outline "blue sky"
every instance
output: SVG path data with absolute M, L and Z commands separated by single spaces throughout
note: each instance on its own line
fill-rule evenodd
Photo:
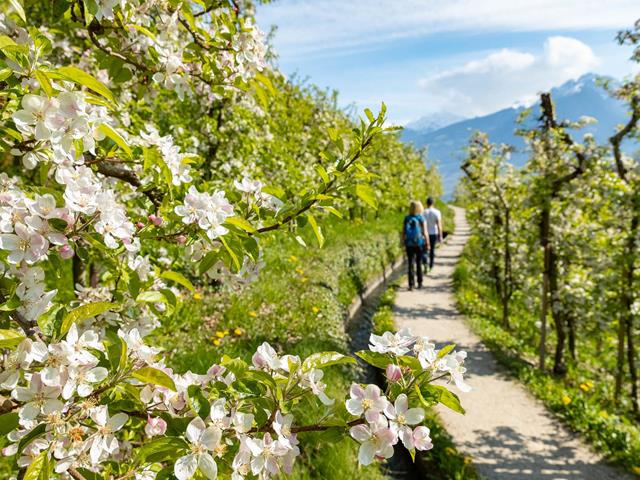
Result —
M 388 104 L 390 121 L 403 124 L 430 113 L 445 111 L 467 117 L 485 114 L 518 103 L 529 103 L 538 91 L 556 86 L 589 71 L 621 78 L 639 70 L 628 59 L 631 50 L 615 44 L 615 34 L 621 28 L 630 27 L 635 19 L 640 18 L 640 0 L 288 0 L 278 0 L 270 4 L 259 6 L 257 12 L 258 25 L 267 32 L 273 24 L 277 26 L 274 42 L 280 68 L 286 75 L 297 74 L 320 86 L 339 89 L 341 105 L 355 104 L 358 109 L 378 106 L 381 100 Z

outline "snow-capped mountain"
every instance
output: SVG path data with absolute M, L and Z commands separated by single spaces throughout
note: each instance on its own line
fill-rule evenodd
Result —
M 527 159 L 524 141 L 514 133 L 517 128 L 516 120 L 525 107 L 515 107 L 501 110 L 485 116 L 464 120 L 427 133 L 417 133 L 409 127 L 402 134 L 402 139 L 419 147 L 428 146 L 428 159 L 438 164 L 443 180 L 445 195 L 450 197 L 461 175 L 460 165 L 464 157 L 464 149 L 474 131 L 482 131 L 488 134 L 491 141 L 495 143 L 505 143 L 513 145 L 516 149 L 512 157 L 512 162 L 517 166 L 523 165 Z M 622 103 L 610 97 L 597 81 L 598 77 L 592 74 L 586 74 L 576 80 L 571 80 L 560 86 L 551 90 L 559 119 L 577 120 L 582 116 L 595 117 L 599 121 L 574 134 L 592 133 L 598 142 L 605 142 L 615 130 L 616 125 L 624 122 L 626 118 L 626 110 Z M 539 115 L 539 108 L 535 105 L 525 124 L 536 122 Z

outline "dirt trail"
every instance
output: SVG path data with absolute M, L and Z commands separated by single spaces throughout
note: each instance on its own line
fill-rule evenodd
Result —
M 544 406 L 513 379 L 506 374 L 477 336 L 473 334 L 456 308 L 452 290 L 452 276 L 455 264 L 468 238 L 469 229 L 462 209 L 455 209 L 456 231 L 438 251 L 435 269 L 429 274 L 423 290 L 407 291 L 405 287 L 398 292 L 395 310 L 397 327 L 410 327 L 414 334 L 427 335 L 438 345 L 454 343 L 468 352 L 468 382 L 474 390 L 469 393 L 459 393 L 467 413 L 463 416 L 444 408 L 438 408 L 442 420 L 461 452 L 471 457 L 481 475 L 492 480 L 540 479 L 595 480 L 632 479 L 619 470 L 609 466 L 547 411 Z

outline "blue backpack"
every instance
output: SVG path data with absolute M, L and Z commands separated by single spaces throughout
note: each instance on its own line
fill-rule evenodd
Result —
M 404 239 L 406 247 L 419 247 L 423 246 L 424 242 L 424 238 L 422 230 L 422 217 L 418 215 L 410 215 L 405 218 L 404 227 Z

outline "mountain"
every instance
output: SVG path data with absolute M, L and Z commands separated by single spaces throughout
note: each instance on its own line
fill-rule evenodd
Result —
M 517 166 L 523 166 L 528 157 L 524 141 L 515 134 L 515 129 L 523 127 L 516 124 L 517 118 L 525 107 L 514 107 L 504 109 L 488 115 L 460 121 L 433 131 L 421 133 L 409 128 L 403 131 L 402 139 L 419 147 L 428 147 L 428 159 L 438 165 L 442 177 L 446 198 L 451 196 L 462 173 L 460 167 L 465 155 L 464 149 L 473 133 L 479 131 L 486 132 L 493 143 L 505 143 L 515 146 L 515 151 L 512 156 L 512 163 Z M 597 77 L 592 74 L 586 74 L 576 80 L 571 80 L 560 86 L 551 90 L 559 119 L 578 120 L 582 115 L 597 118 L 597 123 L 586 127 L 575 134 L 592 133 L 598 142 L 605 142 L 614 131 L 616 126 L 626 121 L 626 109 L 621 102 L 610 97 L 596 82 Z M 524 127 L 532 126 L 540 115 L 539 108 L 536 104 L 525 122 Z
M 423 135 L 461 121 L 466 118 L 450 112 L 436 112 L 424 116 L 412 122 L 408 123 L 405 127 L 406 132 L 410 131 L 412 135 Z

